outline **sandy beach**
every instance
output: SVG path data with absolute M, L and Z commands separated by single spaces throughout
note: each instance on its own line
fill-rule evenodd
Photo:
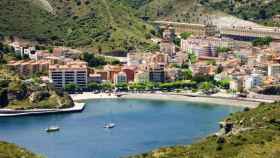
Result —
M 246 99 L 228 98 L 205 97 L 197 96 L 190 96 L 180 95 L 165 93 L 123 93 L 123 95 L 119 98 L 132 99 L 150 99 L 154 100 L 179 101 L 202 103 L 221 105 L 233 106 L 246 107 L 254 108 L 258 106 L 262 101 Z M 81 101 L 99 99 L 117 99 L 118 97 L 114 94 L 103 93 L 95 94 L 90 92 L 86 92 L 82 94 L 75 94 L 71 95 L 74 101 Z

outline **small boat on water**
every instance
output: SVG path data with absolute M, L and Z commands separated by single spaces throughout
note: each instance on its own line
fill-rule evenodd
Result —
M 50 133 L 48 132 L 57 132 L 61 129 L 57 126 L 52 126 L 50 127 L 46 129 L 45 128 L 46 132 Z
M 104 127 L 105 128 L 110 129 L 115 127 L 115 124 L 113 123 L 107 123 L 109 124 L 105 124 Z

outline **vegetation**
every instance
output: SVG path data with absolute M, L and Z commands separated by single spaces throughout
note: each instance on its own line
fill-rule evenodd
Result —
M 279 11 L 280 5 L 280 1 L 276 0 L 266 1 L 256 1 L 252 0 L 242 1 L 234 1 L 234 2 L 226 0 L 217 1 L 205 0 L 200 0 L 206 3 L 203 4 L 211 7 L 216 10 L 220 10 L 230 14 L 246 20 L 250 20 L 253 21 L 270 26 L 275 26 L 278 24 L 272 22 L 272 16 L 279 14 L 280 10 Z
M 138 14 L 143 17 L 150 19 L 172 19 L 172 21 L 182 22 L 186 22 L 201 23 L 205 15 L 216 15 L 219 17 L 221 16 L 221 12 L 232 15 L 245 20 L 250 20 L 262 24 L 269 26 L 280 26 L 280 22 L 275 22 L 272 20 L 272 16 L 279 14 L 280 3 L 279 0 L 272 0 L 268 1 L 260 0 L 257 1 L 253 0 L 248 0 L 244 1 L 238 0 L 233 1 L 225 0 L 135 0 L 131 1 L 127 0 L 121 0 L 126 4 L 138 9 Z
M 112 58 L 105 57 L 100 55 L 96 55 L 92 53 L 90 53 L 86 52 L 82 54 L 80 58 L 85 61 L 88 62 L 89 66 L 92 67 L 98 67 L 103 66 L 108 64 L 115 65 L 120 64 L 120 61 Z
M 190 37 L 192 34 L 193 33 L 188 32 L 184 32 L 180 34 L 180 36 L 182 39 L 186 39 Z
M 14 144 L 9 143 L 0 141 L 0 157 L 3 158 L 43 158 L 43 157 L 36 155 L 25 149 L 17 146 Z
M 0 63 L 0 107 L 8 108 L 13 109 L 26 109 L 43 108 L 41 109 L 50 108 L 66 108 L 71 107 L 74 105 L 73 101 L 68 94 L 66 94 L 56 89 L 51 85 L 43 84 L 39 79 L 35 77 L 30 79 L 25 79 L 20 76 L 16 73 L 8 69 L 4 64 L 2 66 Z M 5 58 L 9 58 L 10 56 L 8 52 L 4 52 Z
M 15 109 L 23 109 L 46 108 L 65 108 L 72 107 L 74 104 L 72 100 L 69 95 L 55 89 L 52 85 L 48 85 L 41 82 L 39 78 L 36 77 L 36 75 L 31 78 L 26 79 L 22 76 L 20 76 L 15 72 L 7 68 L 6 64 L 0 64 L 0 107 Z M 7 63 L 6 62 L 12 59 L 18 59 L 13 56 L 13 50 L 9 47 L 5 45 L 1 44 L 0 45 L 1 54 L 3 63 Z
M 133 156 L 130 158 L 167 158 L 176 157 L 181 158 L 185 157 L 192 158 L 203 158 L 207 157 L 212 158 L 239 158 L 243 157 L 258 158 L 273 158 L 279 157 L 280 153 L 280 136 L 279 132 L 280 124 L 280 103 L 274 103 L 272 104 L 263 104 L 258 107 L 259 108 L 253 109 L 244 108 L 244 112 L 239 112 L 232 115 L 225 119 L 225 122 L 233 123 L 233 129 L 229 130 L 227 134 L 209 136 L 201 141 L 197 142 L 192 145 L 182 146 L 167 147 L 156 150 L 149 153 L 145 153 L 137 156 Z
M 272 38 L 270 37 L 265 37 L 263 38 L 258 38 L 256 39 L 252 42 L 253 46 L 266 46 L 264 45 L 268 46 L 272 41 Z
M 191 51 L 188 52 L 188 57 L 187 61 L 190 61 L 192 64 L 197 62 L 198 58 L 195 52 Z
M 69 0 L 65 1 L 51 0 L 47 0 L 50 4 L 53 11 L 51 12 L 45 7 L 41 5 L 35 0 L 22 1 L 14 0 L 2 0 L 0 4 L 0 31 L 3 36 L 17 36 L 28 39 L 32 39 L 43 43 L 47 43 L 72 47 L 80 47 L 98 52 L 116 51 L 114 50 L 125 51 L 131 49 L 143 49 L 151 44 L 147 37 L 149 37 L 153 28 L 149 25 L 144 23 L 141 19 L 134 15 L 136 11 L 127 5 L 118 1 L 105 0 L 95 1 L 85 1 Z
M 217 50 L 218 53 L 223 53 L 227 52 L 231 50 L 230 48 L 222 47 L 218 47 Z

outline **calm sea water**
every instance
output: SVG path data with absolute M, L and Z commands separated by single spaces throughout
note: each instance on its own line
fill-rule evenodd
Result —
M 12 118 L 0 118 L 0 139 L 18 144 L 27 148 L 34 152 L 39 153 L 49 158 L 117 158 L 149 151 L 162 146 L 167 146 L 179 144 L 188 144 L 218 130 L 218 122 L 230 113 L 240 110 L 240 108 L 224 106 L 217 106 L 202 104 L 197 104 L 185 102 L 142 100 L 96 100 L 87 102 L 87 107 L 83 113 L 63 114 L 57 115 L 31 116 Z M 51 125 L 57 125 L 61 127 L 61 131 L 56 133 L 47 133 L 43 130 Z M 112 121 L 118 126 L 111 130 L 103 129 L 104 123 Z

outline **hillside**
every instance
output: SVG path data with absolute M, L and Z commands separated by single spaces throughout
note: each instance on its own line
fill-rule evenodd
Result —
M 199 23 L 203 24 L 207 23 L 211 20 L 214 23 L 219 26 L 227 26 L 233 24 L 237 25 L 258 26 L 254 22 L 250 22 L 231 15 L 222 10 L 216 9 L 209 5 L 213 3 L 211 0 L 206 3 L 201 0 L 158 0 L 146 1 L 136 0 L 129 3 L 125 2 L 138 10 L 138 15 L 144 17 L 142 16 L 148 17 L 152 20 L 169 20 L 179 22 L 195 23 Z M 123 0 L 121 1 L 127 1 Z
M 39 42 L 65 46 L 98 52 L 103 52 L 134 49 L 147 49 L 150 45 L 149 37 L 151 37 L 152 26 L 144 22 L 140 17 L 148 17 L 152 20 L 170 20 L 180 22 L 205 23 L 209 17 L 213 20 L 215 24 L 222 26 L 231 24 L 256 26 L 255 22 L 261 24 L 272 26 L 279 26 L 279 23 L 272 22 L 271 18 L 273 15 L 280 14 L 280 1 L 276 0 L 265 1 L 261 0 L 234 1 L 222 0 L 113 0 L 19 0 L 1 0 L 0 7 L 0 36 L 7 36 L 12 35 L 35 40 Z M 251 20 L 253 22 L 243 21 L 245 20 Z
M 0 31 L 2 35 L 12 35 L 37 40 L 43 42 L 48 42 L 52 44 L 65 45 L 71 47 L 103 51 L 122 50 L 127 50 L 135 47 L 140 48 L 146 47 L 149 43 L 150 31 L 153 28 L 145 23 L 133 14 L 135 10 L 117 1 L 105 0 L 96 1 L 94 0 L 42 0 L 38 1 L 32 0 L 2 0 L 0 4 L 1 9 L 0 12 Z
M 34 154 L 29 151 L 25 150 L 27 149 L 21 148 L 19 147 L 13 144 L 12 144 L 5 142 L 0 141 L 0 157 L 3 158 L 41 158 L 43 157 Z
M 227 0 L 149 0 L 134 0 L 129 3 L 125 1 L 129 0 L 121 0 L 135 8 L 139 8 L 139 14 L 142 16 L 147 16 L 154 20 L 159 19 L 170 20 L 180 22 L 205 23 L 207 20 L 207 16 L 214 20 L 214 23 L 220 25 L 224 25 L 227 23 L 241 25 L 247 25 L 254 26 L 257 25 L 243 20 L 247 20 L 261 24 L 272 26 L 279 26 L 279 23 L 273 23 L 271 19 L 273 15 L 280 14 L 280 1 L 276 0 L 265 1 L 263 0 L 248 0 L 244 1 L 236 0 L 231 1 Z
M 191 145 L 185 146 L 179 146 L 162 148 L 151 152 L 136 156 L 133 156 L 130 158 L 181 158 L 185 157 L 190 158 L 246 158 L 278 158 L 280 154 L 280 103 L 273 103 L 275 104 L 260 105 L 258 108 L 249 110 L 248 108 L 242 112 L 236 113 L 232 115 L 225 119 L 226 124 L 233 124 L 233 129 L 227 128 L 229 129 L 226 135 L 223 129 L 218 136 L 210 136 L 202 140 Z
M 274 22 L 272 20 L 272 16 L 279 14 L 280 14 L 280 1 L 278 0 L 271 0 L 267 1 L 263 0 L 257 0 L 237 1 L 237 0 L 232 2 L 227 0 L 223 0 L 215 1 L 213 0 L 208 2 L 202 3 L 206 6 L 210 8 L 215 10 L 219 10 L 229 14 L 233 15 L 242 19 L 247 20 L 253 21 L 258 23 L 270 26 L 280 26 L 280 23 Z

